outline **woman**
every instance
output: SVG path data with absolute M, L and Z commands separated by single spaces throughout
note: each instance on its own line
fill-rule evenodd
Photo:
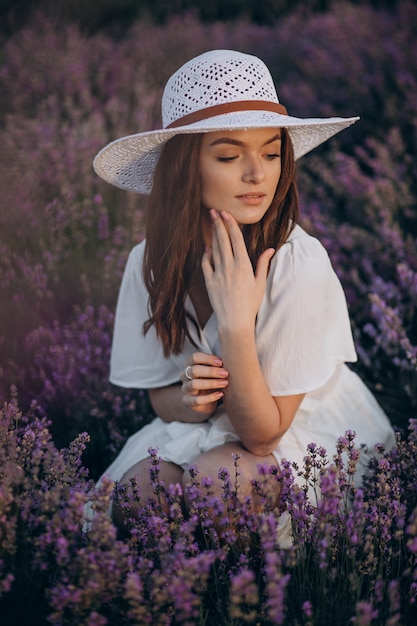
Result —
M 150 495 L 148 448 L 158 448 L 161 459 L 161 477 L 165 483 L 187 483 L 189 463 L 197 465 L 201 476 L 211 476 L 215 482 L 220 466 L 234 472 L 233 454 L 239 453 L 240 495 L 252 495 L 252 479 L 256 477 L 258 463 L 279 464 L 283 457 L 302 466 L 308 443 L 314 442 L 326 448 L 330 459 L 338 437 L 348 429 L 356 431 L 358 444 L 366 444 L 370 453 L 377 442 L 391 447 L 395 440 L 389 421 L 364 384 L 345 364 L 356 360 L 344 293 L 322 245 L 298 226 L 298 199 L 295 178 L 295 160 L 359 118 L 301 119 L 289 116 L 278 100 L 272 78 L 262 60 L 231 50 L 210 51 L 186 63 L 167 82 L 162 101 L 163 129 L 125 137 L 109 144 L 97 156 L 93 164 L 100 177 L 122 188 L 150 194 L 147 216 L 146 241 L 133 248 L 127 264 L 118 300 L 111 364 L 111 381 L 116 385 L 146 389 L 158 417 L 132 437 L 106 473 L 116 481 L 126 482 L 135 477 L 144 496 Z M 357 477 L 364 471 L 368 458 L 364 450 Z

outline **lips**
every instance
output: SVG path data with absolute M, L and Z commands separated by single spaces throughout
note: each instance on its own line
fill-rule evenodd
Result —
M 250 193 L 242 194 L 235 197 L 242 202 L 248 206 L 258 206 L 263 204 L 266 194 L 262 192 L 248 192 Z
M 238 198 L 247 199 L 259 199 L 265 197 L 266 194 L 262 192 L 252 192 L 250 193 L 242 194 L 237 196 Z

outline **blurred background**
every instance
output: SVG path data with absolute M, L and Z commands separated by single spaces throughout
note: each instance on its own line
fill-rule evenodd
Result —
M 219 21 L 227 21 L 244 18 L 254 23 L 267 25 L 295 11 L 302 11 L 306 16 L 326 12 L 335 5 L 344 4 L 344 0 L 336 2 L 329 0 L 169 0 L 99 0 L 91 4 L 83 0 L 2 0 L 0 8 L 4 32 L 10 32 L 21 27 L 32 18 L 34 11 L 41 10 L 44 14 L 61 21 L 73 21 L 88 32 L 107 29 L 113 32 L 121 32 L 134 21 L 145 18 L 164 25 L 171 17 L 191 12 L 199 19 L 206 22 Z M 377 8 L 396 9 L 400 2 L 393 0 L 353 0 L 349 3 L 355 5 L 367 5 Z
M 59 0 L 1 0 L 0 15 L 0 400 L 9 401 L 12 386 L 16 386 L 20 404 L 48 417 L 56 444 L 62 446 L 83 430 L 92 436 L 85 460 L 94 478 L 108 465 L 128 435 L 150 419 L 152 414 L 145 394 L 140 390 L 123 390 L 108 384 L 108 366 L 116 298 L 129 249 L 143 238 L 147 198 L 109 187 L 92 172 L 92 158 L 103 145 L 120 136 L 160 126 L 160 97 L 167 78 L 187 59 L 212 48 L 232 48 L 260 56 L 271 69 L 280 98 L 291 114 L 307 117 L 361 115 L 360 122 L 298 162 L 303 226 L 324 243 L 346 291 L 359 358 L 354 366 L 375 393 L 396 427 L 405 430 L 410 418 L 417 418 L 417 167 L 416 163 L 417 57 L 417 9 L 416 2 L 243 0 L 151 0 Z

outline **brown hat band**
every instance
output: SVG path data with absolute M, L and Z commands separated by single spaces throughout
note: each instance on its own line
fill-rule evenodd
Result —
M 286 108 L 281 104 L 269 101 L 255 100 L 251 100 L 247 101 L 239 101 L 220 104 L 205 108 L 186 115 L 174 121 L 167 125 L 166 129 L 175 128 L 180 126 L 187 125 L 204 120 L 208 118 L 233 112 L 247 111 L 249 110 L 266 111 L 270 111 L 284 115 L 288 115 Z

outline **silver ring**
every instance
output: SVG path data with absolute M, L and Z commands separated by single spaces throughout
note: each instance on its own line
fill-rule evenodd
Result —
M 192 376 L 190 375 L 189 371 L 191 367 L 190 365 L 186 367 L 185 372 L 184 372 L 187 379 L 192 380 L 193 380 Z

